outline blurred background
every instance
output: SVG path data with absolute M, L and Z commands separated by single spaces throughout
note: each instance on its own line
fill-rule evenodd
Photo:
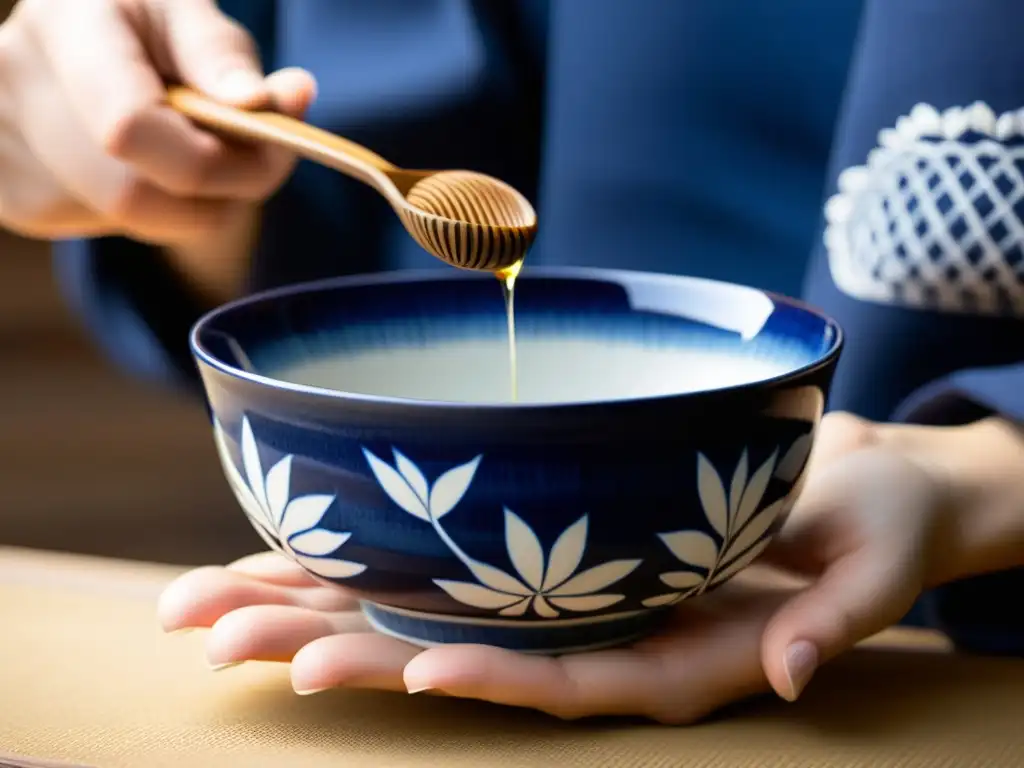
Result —
M 130 380 L 98 354 L 64 305 L 52 278 L 47 244 L 23 240 L 0 230 L 0 481 L 0 545 L 16 545 L 186 564 L 219 562 L 263 547 L 238 509 L 219 468 L 205 411 L 199 401 Z
M 0 546 L 13 545 L 185 564 L 221 562 L 264 547 L 237 508 L 218 466 L 209 425 L 201 402 L 131 380 L 99 355 L 64 304 L 52 277 L 48 244 L 24 240 L 0 229 Z M 15 0 L 0 0 L 0 21 L 6 17 Z

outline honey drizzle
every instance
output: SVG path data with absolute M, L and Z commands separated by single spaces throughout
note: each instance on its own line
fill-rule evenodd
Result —
M 501 285 L 505 306 L 507 322 L 509 364 L 511 395 L 513 403 L 518 401 L 518 373 L 514 297 L 515 283 L 523 265 L 523 258 L 507 268 L 494 273 Z

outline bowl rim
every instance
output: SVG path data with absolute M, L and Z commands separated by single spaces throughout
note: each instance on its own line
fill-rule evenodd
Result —
M 194 322 L 189 333 L 189 347 L 195 359 L 222 374 L 249 384 L 289 393 L 355 404 L 406 407 L 434 410 L 466 410 L 496 412 L 514 412 L 577 409 L 734 395 L 777 387 L 813 374 L 833 364 L 845 345 L 845 335 L 839 322 L 820 309 L 799 299 L 748 285 L 710 278 L 637 270 L 567 266 L 541 266 L 523 272 L 523 276 L 588 280 L 628 281 L 640 278 L 684 284 L 708 285 L 757 291 L 776 304 L 792 308 L 817 317 L 833 330 L 832 342 L 827 351 L 805 365 L 775 376 L 738 384 L 694 391 L 576 401 L 530 402 L 497 401 L 489 402 L 468 402 L 420 399 L 353 392 L 285 381 L 274 377 L 247 371 L 229 364 L 208 350 L 200 340 L 200 334 L 219 318 L 241 308 L 258 303 L 305 293 L 319 293 L 344 288 L 412 282 L 493 279 L 491 275 L 476 271 L 453 269 L 403 269 L 316 279 L 258 291 L 224 303 L 205 313 Z

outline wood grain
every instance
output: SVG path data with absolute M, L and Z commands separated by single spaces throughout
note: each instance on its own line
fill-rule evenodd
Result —
M 484 174 L 471 171 L 424 171 L 400 169 L 371 151 L 348 140 L 293 118 L 267 111 L 247 111 L 223 105 L 188 88 L 173 87 L 168 90 L 168 104 L 200 125 L 247 141 L 268 142 L 289 149 L 300 156 L 332 168 L 372 186 L 386 198 L 414 239 L 428 252 L 457 268 L 497 272 L 511 267 L 522 260 L 537 235 L 537 216 L 530 202 L 511 186 Z

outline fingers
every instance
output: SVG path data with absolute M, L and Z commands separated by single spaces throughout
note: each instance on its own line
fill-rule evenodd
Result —
M 339 589 L 309 585 L 311 580 L 275 554 L 247 557 L 228 568 L 200 568 L 185 575 L 165 590 L 159 608 L 161 621 L 168 630 L 188 626 L 211 627 L 206 644 L 208 661 L 215 669 L 250 660 L 290 662 L 293 688 L 302 695 L 342 687 L 457 696 L 540 710 L 564 718 L 604 715 L 646 716 L 668 724 L 697 721 L 728 703 L 767 689 L 759 651 L 769 617 L 791 592 L 729 585 L 677 612 L 675 620 L 656 635 L 628 648 L 554 658 L 523 655 L 496 648 L 469 645 L 437 647 L 426 651 L 372 631 L 367 621 Z
M 295 691 L 306 695 L 338 686 L 405 691 L 402 670 L 421 649 L 373 632 L 351 597 L 338 587 L 322 586 L 304 571 L 276 553 L 263 553 L 240 559 L 226 568 L 210 567 L 191 570 L 167 587 L 158 603 L 158 617 L 166 632 L 187 628 L 211 628 L 206 641 L 208 663 L 216 669 L 246 661 L 290 661 Z
M 779 610 L 766 631 L 762 650 L 765 673 L 774 690 L 785 699 L 795 702 L 821 664 L 898 621 L 909 609 L 920 592 L 920 578 L 896 560 L 886 564 L 883 560 L 884 552 L 862 552 L 835 564 L 818 581 Z
M 173 65 L 181 80 L 221 100 L 240 106 L 254 106 L 267 99 L 268 93 L 255 44 L 249 34 L 235 22 L 220 11 L 213 0 L 176 0 L 172 3 L 164 4 L 166 44 Z
M 559 657 L 529 656 L 483 646 L 447 646 L 426 650 L 411 660 L 403 673 L 409 691 L 431 691 L 506 705 L 537 709 L 567 720 L 591 716 L 645 716 L 664 723 L 689 723 L 700 719 L 729 703 L 768 688 L 760 663 L 760 638 L 771 612 L 783 599 L 772 592 L 723 589 L 700 600 L 702 607 L 677 611 L 675 623 L 634 647 Z
M 158 602 L 158 618 L 165 631 L 175 631 L 186 628 L 211 628 L 221 617 L 244 607 L 262 605 L 299 607 L 320 611 L 345 611 L 355 608 L 355 600 L 341 588 L 332 586 L 302 587 L 281 586 L 220 567 L 205 567 L 188 572 L 174 581 L 165 589 Z
M 825 414 L 819 426 L 810 458 L 808 471 L 822 468 L 842 456 L 875 444 L 877 436 L 875 424 L 851 413 L 838 411 Z
M 264 199 L 283 181 L 293 162 L 291 155 L 283 151 L 270 152 L 263 148 L 230 144 L 189 125 L 186 118 L 162 107 L 147 119 L 129 122 L 116 138 L 116 144 L 107 148 L 110 156 L 128 164 L 137 174 L 172 195 L 211 199 L 221 198 L 254 202 Z
M 14 67 L 18 122 L 30 148 L 64 191 L 112 229 L 152 243 L 185 246 L 222 230 L 238 211 L 233 202 L 260 202 L 275 191 L 294 168 L 295 156 L 282 150 L 227 142 L 196 126 L 164 104 L 164 74 L 186 81 L 218 97 L 241 105 L 260 104 L 300 117 L 315 95 L 315 83 L 309 75 L 293 68 L 264 79 L 249 35 L 218 10 L 212 0 L 186 0 L 162 5 L 163 11 L 127 12 L 114 2 L 54 3 L 35 0 L 18 16 L 27 31 L 18 47 L 19 65 Z M 155 49 L 167 49 L 154 58 L 173 61 L 180 72 L 160 72 L 153 64 Z M 58 9 L 61 23 L 53 23 Z
M 693 654 L 681 654 L 678 659 L 628 650 L 599 652 L 559 658 L 520 655 L 497 648 L 457 646 L 430 649 L 412 659 L 403 674 L 409 692 L 431 692 L 542 711 L 564 720 L 600 716 L 641 716 L 669 724 L 691 723 L 705 717 L 726 704 L 764 690 L 764 676 L 757 662 L 757 636 L 751 636 L 744 647 L 729 648 L 742 663 L 705 663 L 704 655 L 723 655 L 711 649 Z
M 848 456 L 818 474 L 798 503 L 804 506 L 807 522 L 781 534 L 780 547 L 794 553 L 808 553 L 822 564 L 822 576 L 778 611 L 766 629 L 762 650 L 764 670 L 772 686 L 782 697 L 795 701 L 819 665 L 902 618 L 923 589 L 926 545 L 930 532 L 924 521 L 938 502 L 931 479 L 913 465 L 876 451 L 859 451 Z
M 404 685 L 409 692 L 441 691 L 454 696 L 477 699 L 505 705 L 535 708 L 567 717 L 574 697 L 564 664 L 557 659 L 541 656 L 529 656 L 493 647 L 472 645 L 448 645 L 424 651 L 410 660 L 403 673 Z
M 306 570 L 293 561 L 277 552 L 268 551 L 250 555 L 239 559 L 225 567 L 229 570 L 268 583 L 286 587 L 319 587 L 323 585 Z
M 19 136 L 9 133 L 0 133 L 0 168 L 5 169 L 0 181 L 0 225 L 23 236 L 45 239 L 104 234 L 110 228 L 103 222 L 98 221 L 93 211 L 65 194 L 57 181 L 21 140 Z
M 396 639 L 372 632 L 350 634 L 335 634 L 315 640 L 301 649 L 292 659 L 291 674 L 293 689 L 304 696 L 334 687 L 364 688 L 404 692 L 403 670 L 422 650 Z
M 275 110 L 292 117 L 299 118 L 303 117 L 311 104 L 315 101 L 317 93 L 317 83 L 310 73 L 299 68 L 292 67 L 280 70 L 269 75 L 266 80 L 266 85 L 269 93 L 271 105 Z
M 27 84 L 19 93 L 18 109 L 23 138 L 33 154 L 61 188 L 60 198 L 69 198 L 88 208 L 111 231 L 130 233 L 146 241 L 162 243 L 189 242 L 220 230 L 227 224 L 232 211 L 229 202 L 222 200 L 206 200 L 169 193 L 133 170 L 129 165 L 104 154 L 99 147 L 89 141 L 81 122 L 61 93 L 55 93 L 47 83 L 37 87 Z M 43 179 L 30 177 L 20 182 L 40 191 Z M 189 150 L 179 148 L 185 156 Z
M 217 668 L 246 661 L 265 661 L 288 662 L 305 646 L 319 639 L 333 635 L 369 632 L 369 626 L 359 611 L 326 612 L 285 605 L 252 605 L 235 610 L 223 616 L 214 623 L 205 642 L 208 661 L 212 667 Z
M 411 658 L 403 673 L 405 687 L 410 692 L 437 692 L 456 697 L 476 699 L 502 705 L 535 709 L 563 719 L 573 719 L 586 716 L 624 714 L 645 714 L 661 687 L 651 688 L 653 659 L 627 651 L 594 653 L 558 658 L 520 654 L 495 647 L 468 645 L 450 645 L 427 650 Z
M 151 64 L 138 33 L 115 2 L 73 2 L 57 3 L 38 0 L 25 6 L 28 21 L 46 64 L 57 81 L 61 83 L 68 102 L 82 121 L 82 126 L 93 143 L 100 147 L 116 146 L 119 135 L 130 122 L 150 121 L 162 98 L 163 83 Z
M 877 425 L 850 413 L 832 412 L 824 416 L 809 459 L 804 482 L 782 529 L 762 556 L 761 561 L 803 576 L 818 576 L 830 562 L 842 553 L 836 550 L 835 541 L 848 542 L 834 529 L 844 521 L 833 516 L 842 505 L 835 501 L 850 494 L 849 473 L 835 471 L 835 464 L 877 443 Z

